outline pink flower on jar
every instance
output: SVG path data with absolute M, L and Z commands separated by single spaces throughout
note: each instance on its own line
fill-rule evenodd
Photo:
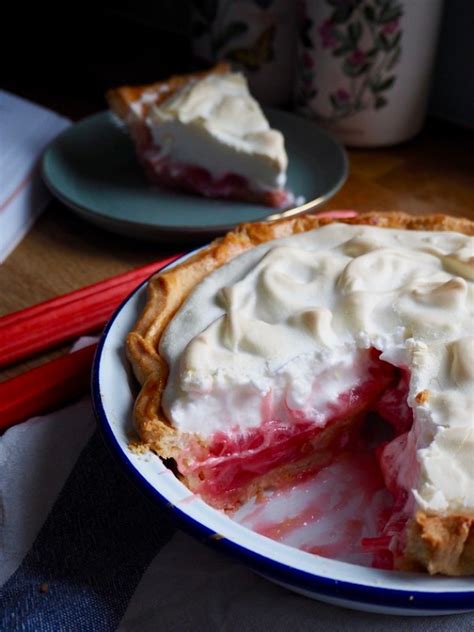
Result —
M 337 40 L 334 36 L 333 31 L 333 26 L 329 19 L 327 20 L 320 25 L 318 30 L 320 35 L 323 48 L 334 48 L 337 44 Z
M 366 54 L 362 51 L 360 49 L 356 49 L 349 55 L 348 59 L 349 63 L 354 66 L 358 66 L 363 65 L 366 60 Z
M 398 18 L 396 19 L 391 21 L 386 24 L 382 27 L 382 32 L 389 35 L 391 34 L 398 28 L 399 24 L 399 20 Z
M 341 88 L 336 91 L 336 97 L 339 102 L 344 103 L 350 100 L 350 93 L 346 90 Z

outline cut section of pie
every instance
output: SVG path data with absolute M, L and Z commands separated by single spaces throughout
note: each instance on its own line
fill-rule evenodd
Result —
M 137 155 L 150 179 L 157 184 L 205 196 L 258 202 L 276 208 L 286 208 L 294 202 L 292 194 L 285 190 L 287 159 L 282 132 L 271 128 L 257 101 L 251 96 L 245 77 L 240 73 L 232 72 L 227 64 L 220 64 L 209 71 L 173 77 L 166 81 L 138 87 L 125 86 L 109 91 L 107 97 L 112 111 L 125 122 L 135 143 Z
M 474 222 L 445 216 L 412 217 L 402 213 L 368 213 L 349 219 L 332 220 L 313 216 L 243 226 L 150 281 L 146 308 L 127 340 L 127 352 L 142 388 L 135 405 L 135 422 L 142 441 L 162 457 L 174 459 L 183 482 L 213 506 L 231 510 L 255 494 L 317 471 L 367 437 L 367 419 L 384 430 L 385 439 L 374 445 L 380 470 L 394 505 L 380 517 L 379 534 L 363 543 L 385 567 L 416 568 L 453 575 L 474 573 Z

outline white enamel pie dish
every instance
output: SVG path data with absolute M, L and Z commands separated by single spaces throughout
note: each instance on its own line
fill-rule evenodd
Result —
M 137 387 L 124 353 L 124 340 L 143 307 L 145 298 L 145 283 L 126 299 L 108 323 L 98 347 L 93 367 L 92 386 L 94 408 L 106 442 L 125 470 L 148 496 L 168 509 L 174 516 L 179 526 L 199 539 L 237 558 L 244 564 L 269 579 L 306 596 L 336 605 L 364 611 L 402 615 L 438 615 L 474 611 L 474 577 L 455 578 L 373 569 L 320 557 L 277 542 L 254 532 L 237 523 L 220 511 L 214 509 L 192 494 L 163 463 L 159 457 L 151 453 L 139 455 L 131 451 L 128 446 L 132 424 L 132 408 Z

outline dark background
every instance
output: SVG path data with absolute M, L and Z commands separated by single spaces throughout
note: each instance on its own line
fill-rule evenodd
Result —
M 91 3 L 63 3 L 57 7 L 51 4 L 16 7 L 8 21 L 14 30 L 14 36 L 7 47 L 3 42 L 4 55 L 0 68 L 2 88 L 44 104 L 68 115 L 106 108 L 104 93 L 108 88 L 127 83 L 145 83 L 164 78 L 174 73 L 192 71 L 197 64 L 191 59 L 190 8 L 188 0 L 156 0 L 152 2 L 119 2 Z
M 104 93 L 108 88 L 128 83 L 137 84 L 156 81 L 176 72 L 189 72 L 203 65 L 191 55 L 191 4 L 200 0 L 181 0 L 129 1 L 118 0 L 99 3 L 43 3 L 10 5 L 8 15 L 2 12 L 2 60 L 0 64 L 0 87 L 36 101 L 74 118 L 105 108 Z M 474 0 L 445 0 L 443 17 L 429 110 L 433 115 L 474 129 Z M 428 11 L 431 0 L 425 0 Z

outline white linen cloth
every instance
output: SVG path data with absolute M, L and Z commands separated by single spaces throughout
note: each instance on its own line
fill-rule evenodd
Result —
M 51 197 L 41 179 L 39 161 L 44 150 L 57 134 L 70 125 L 70 120 L 54 112 L 0 89 L 0 263 L 2 263 L 28 231 Z

